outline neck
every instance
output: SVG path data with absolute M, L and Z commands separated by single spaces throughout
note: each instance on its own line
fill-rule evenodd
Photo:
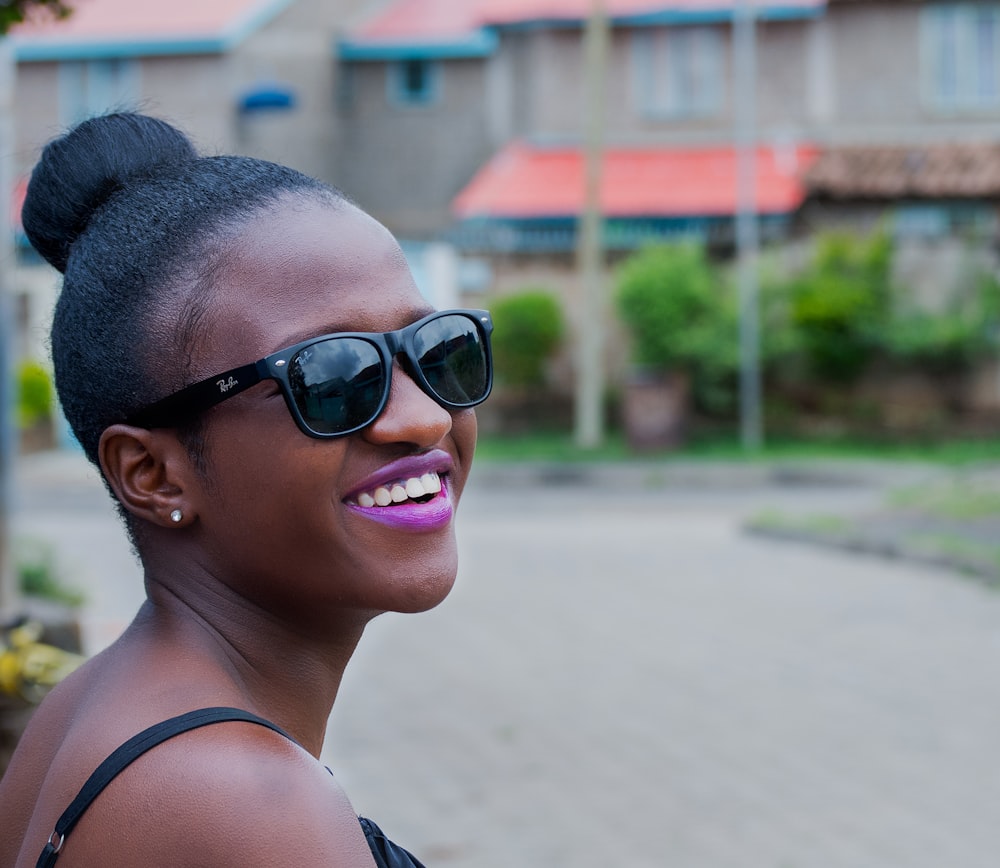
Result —
M 147 601 L 129 632 L 132 638 L 147 642 L 148 651 L 156 658 L 158 684 L 187 702 L 204 694 L 208 704 L 240 706 L 281 726 L 306 750 L 318 757 L 322 748 L 327 722 L 345 669 L 372 614 L 351 612 L 319 625 L 285 622 L 233 593 L 221 585 L 184 583 L 183 589 L 196 588 L 196 593 L 185 593 L 172 583 L 163 583 L 147 576 Z

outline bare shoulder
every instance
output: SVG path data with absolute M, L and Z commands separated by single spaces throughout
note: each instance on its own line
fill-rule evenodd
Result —
M 358 820 L 347 798 L 328 771 L 311 755 L 275 732 L 252 724 L 228 722 L 181 734 L 144 755 L 116 778 L 93 804 L 65 844 L 59 868 L 105 864 L 127 866 L 259 866 L 296 865 L 329 868 L 371 868 L 373 861 Z

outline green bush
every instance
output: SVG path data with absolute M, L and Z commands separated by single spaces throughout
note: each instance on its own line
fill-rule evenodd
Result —
M 890 275 L 892 244 L 887 234 L 879 233 L 867 239 L 845 233 L 830 233 L 819 237 L 813 261 L 791 284 L 791 323 L 798 333 L 801 348 L 814 375 L 822 381 L 843 383 L 856 380 L 868 365 L 880 344 L 888 319 L 892 297 Z
M 703 247 L 692 243 L 652 245 L 636 252 L 623 263 L 617 274 L 616 301 L 618 312 L 630 336 L 633 362 L 639 367 L 654 371 L 681 370 L 690 375 L 694 405 L 710 415 L 728 414 L 734 409 L 739 358 L 738 315 L 734 285 L 723 280 L 719 271 L 707 258 Z
M 894 318 L 885 334 L 884 342 L 887 355 L 897 365 L 921 368 L 931 373 L 953 373 L 965 371 L 996 350 L 997 330 L 1000 325 L 1000 283 L 991 274 L 976 275 L 971 287 L 961 288 L 946 310 L 932 313 L 904 305 L 902 311 Z
M 496 373 L 499 381 L 509 386 L 522 387 L 540 386 L 545 382 L 545 366 L 559 347 L 564 333 L 564 321 L 560 303 L 552 293 L 544 289 L 528 288 L 497 300 L 490 306 L 495 326 L 492 341 Z
M 17 369 L 17 420 L 20 427 L 28 427 L 51 418 L 54 405 L 54 391 L 51 378 L 46 368 L 35 360 L 21 361 Z
M 704 358 L 707 346 L 715 342 L 721 313 L 721 285 L 701 246 L 684 243 L 649 246 L 628 258 L 618 271 L 616 301 L 621 318 L 631 337 L 633 361 L 639 366 L 657 370 L 696 365 Z

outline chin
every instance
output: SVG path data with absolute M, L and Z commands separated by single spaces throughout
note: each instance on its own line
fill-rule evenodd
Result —
M 428 576 L 415 580 L 412 576 L 404 586 L 405 596 L 394 609 L 399 613 L 410 614 L 428 611 L 439 605 L 448 596 L 454 585 L 456 577 L 456 570 L 452 570 L 444 575 Z

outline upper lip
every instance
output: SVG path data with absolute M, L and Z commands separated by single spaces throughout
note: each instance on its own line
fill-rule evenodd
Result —
M 349 499 L 363 492 L 369 492 L 380 486 L 387 486 L 395 482 L 421 476 L 427 473 L 447 474 L 451 472 L 454 464 L 452 456 L 444 450 L 436 449 L 427 452 L 402 458 L 383 466 L 352 488 L 344 499 Z

